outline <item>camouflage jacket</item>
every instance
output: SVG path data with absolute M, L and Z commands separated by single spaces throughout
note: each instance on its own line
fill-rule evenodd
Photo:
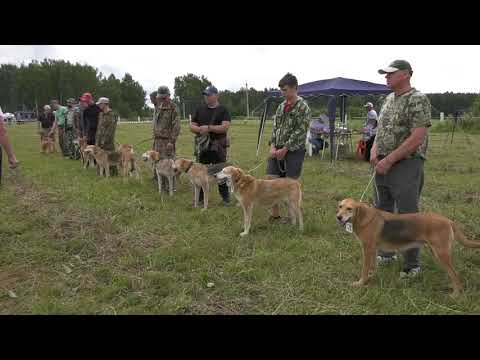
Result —
M 375 140 L 377 148 L 377 154 L 387 156 L 401 145 L 410 135 L 412 129 L 422 127 L 431 127 L 431 105 L 426 95 L 413 88 L 411 90 L 397 97 L 394 92 L 388 95 L 381 109 L 378 122 L 377 134 Z M 407 157 L 409 158 L 419 157 L 425 159 L 428 145 L 428 134 L 422 143 L 414 154 Z
M 155 138 L 159 139 L 163 139 L 167 140 L 172 143 L 175 143 L 178 136 L 180 132 L 180 120 L 178 114 L 179 113 L 177 107 L 174 103 L 170 101 L 169 103 L 161 103 L 156 107 L 155 112 L 155 116 L 153 126 L 153 134 Z
M 96 145 L 105 150 L 111 151 L 115 150 L 114 141 L 115 133 L 118 117 L 111 109 L 108 113 L 100 112 L 99 117 L 98 125 L 96 135 Z
M 269 145 L 274 144 L 278 148 L 285 146 L 287 147 L 289 151 L 293 151 L 304 148 L 308 129 L 311 119 L 311 111 L 306 101 L 302 98 L 298 97 L 297 101 L 293 107 L 289 112 L 285 113 L 284 110 L 286 104 L 286 100 L 281 103 L 277 109 L 273 124 L 273 128 L 272 135 L 269 142 Z
M 66 116 L 65 125 L 66 128 L 72 128 L 76 130 L 78 130 L 80 126 L 80 111 L 78 107 L 73 107 L 75 108 L 69 108 Z

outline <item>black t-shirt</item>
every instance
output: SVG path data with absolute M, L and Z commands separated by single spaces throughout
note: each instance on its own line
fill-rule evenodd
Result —
M 52 127 L 55 120 L 55 117 L 53 113 L 43 113 L 39 115 L 38 120 L 41 124 L 41 127 L 45 129 L 51 128 Z
M 192 121 L 196 123 L 200 126 L 207 125 L 222 125 L 222 121 L 231 121 L 230 115 L 226 107 L 222 105 L 220 105 L 215 108 L 210 108 L 206 105 L 202 105 L 196 109 L 196 111 L 192 119 Z M 221 134 L 210 132 L 211 139 L 217 139 L 225 137 L 226 135 L 225 133 Z
M 83 113 L 84 122 L 89 132 L 95 132 L 97 128 L 98 124 L 98 120 L 99 114 L 101 110 L 96 104 L 92 104 L 85 109 Z

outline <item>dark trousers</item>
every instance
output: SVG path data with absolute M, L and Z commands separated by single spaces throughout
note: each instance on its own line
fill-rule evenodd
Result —
M 375 139 L 375 135 L 373 135 L 370 139 L 366 141 L 365 159 L 368 163 L 370 161 L 370 157 L 371 149 L 373 145 Z
M 417 158 L 403 160 L 395 164 L 386 175 L 382 175 L 376 174 L 375 179 L 378 195 L 375 195 L 376 203 L 376 207 L 382 210 L 394 213 L 396 207 L 398 214 L 413 213 L 418 212 L 419 201 L 424 182 L 424 160 Z M 404 259 L 403 269 L 406 271 L 419 266 L 419 262 L 420 248 L 414 248 L 401 252 Z M 379 250 L 378 254 L 387 257 L 391 256 L 395 253 Z
M 200 154 L 199 158 L 199 162 L 203 164 L 215 164 L 219 163 L 226 162 L 226 159 L 215 151 L 207 151 Z M 225 183 L 218 185 L 219 192 L 221 196 L 224 201 L 229 201 L 229 192 L 228 185 Z M 200 190 L 199 201 L 202 202 L 204 197 L 203 190 Z

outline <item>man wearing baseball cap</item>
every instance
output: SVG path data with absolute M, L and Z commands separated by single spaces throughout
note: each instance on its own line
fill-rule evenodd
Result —
M 370 160 L 370 155 L 371 149 L 373 145 L 376 133 L 378 123 L 377 119 L 378 119 L 377 113 L 374 109 L 373 103 L 367 102 L 364 106 L 367 110 L 367 117 L 363 131 L 364 132 L 363 139 L 366 145 L 365 155 L 365 159 L 368 163 Z
M 92 94 L 87 92 L 83 94 L 79 100 L 85 104 L 85 108 L 83 112 L 83 117 L 86 128 L 87 144 L 90 145 L 95 145 L 95 141 L 98 124 L 99 115 L 102 110 L 94 102 Z
M 424 162 L 426 158 L 428 143 L 428 129 L 431 125 L 431 105 L 426 95 L 413 88 L 410 83 L 413 72 L 411 65 L 406 60 L 395 60 L 388 66 L 378 70 L 379 74 L 385 74 L 387 85 L 393 92 L 387 96 L 380 112 L 376 137 L 372 148 L 370 161 L 375 167 L 376 173 L 375 180 L 378 191 L 376 198 L 376 207 L 385 211 L 394 212 L 395 207 L 399 213 L 418 213 L 419 200 L 424 181 Z M 413 248 L 403 252 L 403 267 L 400 278 L 411 278 L 419 274 L 421 269 L 419 261 L 420 248 Z M 384 264 L 391 262 L 395 257 L 395 253 L 379 251 L 377 258 L 377 263 Z
M 170 89 L 166 86 L 160 86 L 157 92 L 155 102 L 155 116 L 153 124 L 153 136 L 154 138 L 153 149 L 159 153 L 161 159 L 175 159 L 175 147 L 177 139 L 180 133 L 180 124 L 179 111 L 176 105 L 170 98 Z M 168 188 L 168 179 L 163 176 L 162 181 L 164 188 Z M 173 187 L 176 191 L 176 183 L 174 179 Z M 155 173 L 153 177 L 157 177 Z
M 109 99 L 105 97 L 101 97 L 96 104 L 101 110 L 99 115 L 98 126 L 96 133 L 96 145 L 106 151 L 114 151 L 115 149 L 114 140 L 118 117 L 113 111 L 110 107 Z
M 227 149 L 229 146 L 229 141 L 227 134 L 230 125 L 231 119 L 229 112 L 226 107 L 220 104 L 218 100 L 219 97 L 217 88 L 211 85 L 202 92 L 206 104 L 197 108 L 190 125 L 191 132 L 195 133 L 195 154 L 198 162 L 205 164 L 216 164 L 226 162 L 227 156 Z M 223 204 L 228 205 L 230 202 L 228 184 L 219 184 L 219 192 L 223 200 Z M 203 192 L 201 189 L 199 197 L 199 201 L 203 204 Z M 209 141 L 203 141 L 208 138 Z

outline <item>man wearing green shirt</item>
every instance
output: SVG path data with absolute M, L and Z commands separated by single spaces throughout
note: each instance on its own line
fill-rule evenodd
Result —
M 69 157 L 70 155 L 66 146 L 65 135 L 65 124 L 66 118 L 68 111 L 67 107 L 61 106 L 58 100 L 51 100 L 51 106 L 54 111 L 55 117 L 55 121 L 51 131 L 52 135 L 54 133 L 56 128 L 58 127 L 59 145 L 61 149 L 64 157 Z

